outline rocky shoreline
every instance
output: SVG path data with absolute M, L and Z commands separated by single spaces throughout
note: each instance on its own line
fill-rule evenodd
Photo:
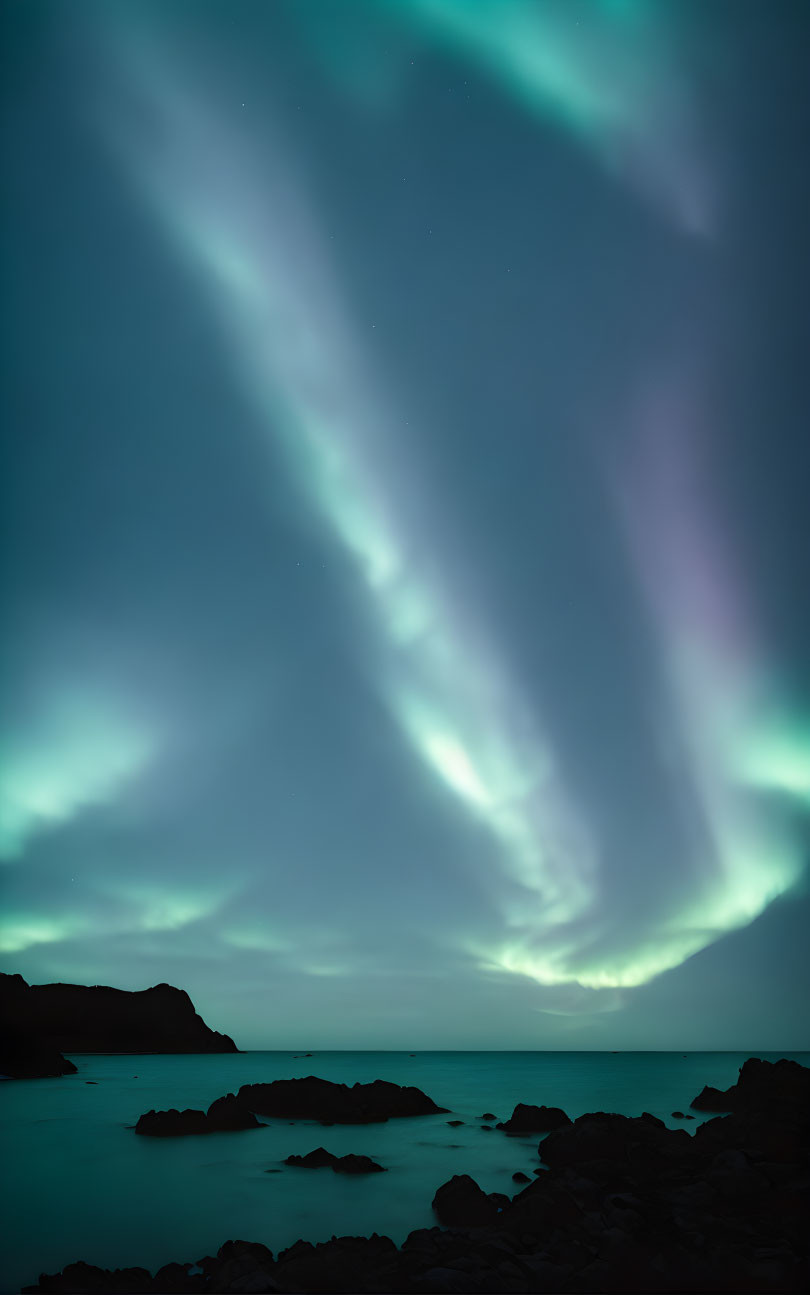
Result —
M 388 1237 L 341 1237 L 317 1244 L 301 1241 L 275 1255 L 262 1243 L 233 1240 L 194 1263 L 169 1263 L 153 1274 L 141 1268 L 106 1270 L 78 1262 L 23 1289 L 27 1292 L 197 1293 L 334 1292 L 570 1292 L 794 1292 L 808 1288 L 808 1202 L 810 1187 L 810 1070 L 793 1061 L 766 1062 L 751 1058 L 741 1069 L 738 1082 L 725 1092 L 705 1088 L 691 1103 L 695 1109 L 719 1112 L 691 1133 L 669 1128 L 650 1114 L 631 1117 L 597 1111 L 572 1121 L 520 1103 L 502 1131 L 542 1119 L 557 1125 L 539 1142 L 536 1178 L 514 1196 L 485 1192 L 467 1175 L 455 1176 L 436 1190 L 433 1207 L 439 1226 L 416 1230 L 398 1247 Z M 312 1157 L 326 1166 L 331 1160 L 327 1153 Z

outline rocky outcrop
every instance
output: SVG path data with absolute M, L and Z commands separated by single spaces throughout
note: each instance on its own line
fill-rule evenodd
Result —
M 0 1030 L 0 1077 L 12 1079 L 55 1077 L 76 1072 L 76 1066 L 56 1049 L 36 1037 L 18 1029 L 5 1027 Z
M 0 1033 L 14 1031 L 40 1046 L 62 1053 L 204 1053 L 237 1052 L 231 1037 L 211 1030 L 197 1013 L 187 993 L 165 983 L 142 991 L 126 991 L 104 986 L 83 986 L 57 983 L 30 987 L 21 976 L 1 974 L 0 979 Z
M 810 1105 L 810 1071 L 795 1061 L 782 1059 L 774 1063 L 751 1057 L 741 1066 L 737 1083 L 724 1091 L 706 1086 L 690 1103 L 692 1109 L 708 1112 L 738 1112 L 761 1109 L 768 1105 L 793 1108 Z
M 468 1226 L 479 1227 L 495 1224 L 498 1212 L 498 1203 L 482 1190 L 472 1177 L 466 1174 L 453 1176 L 450 1180 L 439 1187 L 433 1199 L 432 1207 L 439 1221 L 448 1226 Z
M 729 1097 L 730 1090 L 723 1091 L 711 1086 L 705 1086 L 690 1104 L 691 1108 L 697 1110 L 705 1112 L 726 1112 L 732 1110 L 733 1099 Z
M 636 1118 L 600 1112 L 581 1116 L 568 1126 L 550 1133 L 539 1145 L 538 1152 L 544 1162 L 552 1168 L 573 1167 L 583 1163 L 609 1165 L 611 1173 L 625 1171 L 641 1171 L 647 1166 L 654 1166 L 667 1161 L 688 1158 L 693 1150 L 693 1140 L 685 1130 L 671 1130 L 660 1120 L 646 1112 Z
M 350 1154 L 339 1157 L 320 1147 L 303 1156 L 295 1155 L 288 1156 L 283 1162 L 287 1165 L 304 1168 L 331 1168 L 334 1172 L 351 1175 L 357 1175 L 370 1173 L 385 1172 L 385 1168 L 364 1155 Z
M 571 1123 L 569 1116 L 559 1108 L 518 1103 L 515 1107 L 512 1115 L 507 1121 L 496 1124 L 496 1128 L 509 1133 L 525 1133 L 548 1132 Z
M 274 1258 L 265 1246 L 233 1240 L 195 1266 L 168 1264 L 153 1277 L 141 1269 L 111 1271 L 75 1264 L 27 1289 L 32 1292 L 199 1292 L 372 1292 L 447 1293 L 610 1292 L 790 1292 L 808 1289 L 807 1203 L 809 1183 L 810 1115 L 801 1095 L 810 1072 L 784 1079 L 745 1080 L 743 1108 L 700 1125 L 693 1137 L 646 1114 L 635 1118 L 595 1112 L 549 1133 L 539 1148 L 547 1166 L 513 1198 L 486 1192 L 468 1175 L 457 1176 L 439 1188 L 432 1204 L 443 1226 L 418 1229 L 398 1249 L 388 1237 L 340 1237 L 316 1246 L 301 1240 Z M 773 1085 L 784 1085 L 792 1091 L 780 1108 L 772 1102 Z
M 155 1137 L 171 1137 L 234 1131 L 264 1127 L 241 1101 L 231 1093 L 214 1101 L 206 1111 L 195 1109 L 157 1111 L 152 1110 L 140 1116 L 134 1129 L 137 1134 Z
M 251 1110 L 258 1114 L 280 1118 L 317 1120 L 327 1124 L 359 1124 L 385 1122 L 389 1119 L 447 1112 L 446 1108 L 439 1107 L 417 1087 L 403 1087 L 387 1081 L 377 1080 L 367 1084 L 356 1083 L 353 1087 L 309 1076 L 301 1079 L 278 1080 L 271 1083 L 245 1085 L 239 1090 L 238 1098 Z

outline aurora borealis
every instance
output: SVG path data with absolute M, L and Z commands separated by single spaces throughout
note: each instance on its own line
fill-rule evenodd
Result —
M 182 984 L 211 1023 L 247 1047 L 803 1047 L 810 805 L 810 455 L 806 350 L 808 97 L 803 79 L 810 29 L 804 6 L 652 0 L 287 0 L 87 2 L 8 5 L 5 104 L 9 183 L 5 233 L 8 366 L 4 386 L 7 623 L 0 779 L 3 967 L 31 980 Z

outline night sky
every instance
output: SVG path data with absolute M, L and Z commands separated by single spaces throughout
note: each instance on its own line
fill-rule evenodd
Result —
M 807 1048 L 810 821 L 810 167 L 810 7 L 798 0 L 181 0 L 4 4 L 3 529 L 2 967 L 35 983 L 58 979 L 139 989 L 164 980 L 186 988 L 209 1023 L 248 1048 Z

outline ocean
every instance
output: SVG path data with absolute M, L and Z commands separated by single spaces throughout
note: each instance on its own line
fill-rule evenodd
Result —
M 72 1055 L 79 1073 L 64 1078 L 5 1082 L 0 1085 L 0 1146 L 4 1167 L 0 1207 L 3 1229 L 0 1289 L 11 1292 L 78 1259 L 106 1267 L 141 1265 L 153 1270 L 169 1261 L 192 1261 L 215 1251 L 228 1238 L 263 1242 L 276 1253 L 301 1237 L 314 1242 L 336 1235 L 382 1233 L 400 1244 L 411 1230 L 436 1224 L 430 1205 L 436 1189 L 454 1174 L 469 1173 L 487 1191 L 516 1192 L 511 1174 L 538 1167 L 538 1136 L 513 1137 L 479 1128 L 484 1111 L 506 1120 L 518 1101 L 562 1107 L 572 1118 L 597 1109 L 635 1116 L 647 1110 L 672 1126 L 694 1130 L 706 1115 L 684 1123 L 671 1117 L 673 1109 L 685 1111 L 704 1084 L 727 1088 L 749 1055 L 775 1060 L 784 1055 L 810 1065 L 810 1053 L 693 1052 L 329 1052 L 304 1057 L 284 1051 L 211 1055 Z M 318 1123 L 271 1121 L 266 1129 L 163 1140 L 135 1136 L 132 1125 L 149 1108 L 207 1107 L 212 1100 L 245 1084 L 310 1075 L 351 1084 L 380 1078 L 419 1087 L 450 1113 L 392 1121 L 379 1125 L 322 1127 Z M 335 1154 L 366 1153 L 391 1172 L 351 1179 L 325 1170 L 299 1170 L 280 1163 L 291 1153 L 304 1154 L 322 1145 Z

